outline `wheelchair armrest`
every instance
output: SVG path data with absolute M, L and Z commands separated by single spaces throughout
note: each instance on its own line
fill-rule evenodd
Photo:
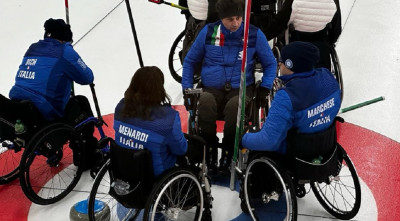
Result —
M 202 145 L 206 145 L 206 142 L 201 136 L 189 134 L 184 133 L 185 138 L 189 140 L 195 141 L 204 144 Z
M 197 95 L 201 93 L 202 91 L 203 93 L 203 89 L 201 88 L 187 88 L 187 90 L 186 88 L 184 92 L 186 95 L 190 95 L 194 94 L 192 95 Z
M 104 137 L 100 139 L 97 144 L 97 149 L 101 149 L 107 145 L 109 145 L 109 143 L 114 139 L 110 137 Z

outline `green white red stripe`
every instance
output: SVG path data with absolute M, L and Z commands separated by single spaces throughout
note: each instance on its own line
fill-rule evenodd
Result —
M 213 33 L 211 37 L 211 44 L 213 45 L 220 46 L 224 46 L 224 35 L 225 34 L 221 33 L 221 25 L 217 25 L 219 26 L 215 26 L 214 29 Z
M 238 112 L 237 115 L 236 130 L 234 146 L 234 151 L 232 159 L 231 167 L 230 188 L 234 192 L 236 185 L 236 172 L 235 168 L 238 162 L 238 154 L 240 135 L 241 137 L 243 133 L 244 121 L 245 110 L 246 96 L 246 75 L 247 57 L 248 35 L 249 31 L 251 6 L 252 0 L 246 0 L 245 5 L 244 29 L 244 35 L 243 52 L 241 70 L 241 76 L 239 92 Z

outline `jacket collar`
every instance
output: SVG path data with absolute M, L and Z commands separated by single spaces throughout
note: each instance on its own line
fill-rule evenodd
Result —
M 236 37 L 237 36 L 242 36 L 243 34 L 244 25 L 243 21 L 242 23 L 238 30 L 234 32 L 232 32 L 226 28 L 223 24 L 221 20 L 220 19 L 219 23 L 221 27 L 221 32 L 226 36 L 228 35 Z
M 279 80 L 280 79 L 285 83 L 286 83 L 291 80 L 295 78 L 304 78 L 314 75 L 316 72 L 314 68 L 313 70 L 306 72 L 296 73 L 290 74 L 292 75 L 287 75 L 279 76 Z

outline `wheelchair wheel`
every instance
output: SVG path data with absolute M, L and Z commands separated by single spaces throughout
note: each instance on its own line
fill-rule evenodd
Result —
M 358 212 L 360 208 L 361 200 L 361 189 L 358 176 L 354 166 L 351 160 L 347 154 L 343 151 L 343 161 L 342 167 L 338 175 L 334 177 L 330 177 L 326 183 L 312 183 L 311 187 L 316 197 L 322 206 L 331 214 L 335 217 L 339 219 L 348 220 L 353 218 Z
M 203 197 L 203 192 L 200 184 L 197 178 L 190 170 L 182 168 L 174 168 L 165 174 L 155 185 L 147 201 L 144 213 L 144 220 L 181 220 L 201 220 L 204 202 Z
M 88 215 L 90 221 L 101 220 L 119 221 L 120 220 L 135 220 L 139 214 L 141 210 L 134 209 L 130 208 L 125 208 L 120 204 L 109 194 L 110 186 L 110 178 L 109 174 L 110 160 L 108 160 L 103 166 L 97 174 L 89 196 L 88 207 Z M 110 213 L 97 213 L 98 203 L 107 205 L 110 210 Z
M 17 178 L 19 174 L 19 166 L 23 151 L 23 149 L 18 149 L 12 142 L 13 138 L 10 137 L 14 135 L 14 129 L 13 125 L 3 122 L 0 118 L 0 141 L 3 143 L 0 143 L 0 185 L 9 183 Z
M 182 68 L 183 61 L 182 56 L 183 42 L 186 31 L 187 30 L 183 30 L 177 37 L 173 43 L 170 50 L 168 58 L 168 64 L 170 72 L 173 78 L 179 83 L 181 83 L 182 79 Z
M 343 99 L 343 91 L 344 93 L 343 84 L 343 80 L 341 67 L 337 53 L 334 46 L 332 46 L 330 47 L 331 63 L 331 71 L 334 75 L 335 79 L 338 81 L 341 92 L 341 99 Z
M 244 212 L 248 212 L 254 220 L 279 220 L 297 220 L 297 202 L 293 184 L 287 173 L 277 167 L 275 163 L 267 158 L 263 157 L 252 160 L 248 166 L 244 178 L 244 195 L 247 208 Z
M 23 155 L 20 164 L 20 183 L 23 191 L 28 198 L 36 204 L 45 205 L 54 203 L 60 200 L 73 190 L 79 180 L 82 173 L 82 169 L 74 164 L 71 146 L 78 144 L 77 148 L 82 145 L 82 141 L 80 137 L 73 128 L 68 125 L 60 123 L 55 123 L 44 128 L 35 134 Z

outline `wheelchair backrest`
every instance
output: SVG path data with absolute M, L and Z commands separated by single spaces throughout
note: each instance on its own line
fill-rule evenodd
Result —
M 336 125 L 335 120 L 331 126 L 327 129 L 323 131 L 315 133 L 298 133 L 296 128 L 291 129 L 288 133 L 287 140 L 287 152 L 288 154 L 306 161 L 310 161 L 316 157 L 321 156 L 324 158 L 329 157 L 335 147 L 337 142 Z
M 69 100 L 66 106 L 65 111 L 63 118 L 63 121 L 69 123 L 74 126 L 90 117 L 94 116 L 88 100 L 85 96 L 81 95 L 75 95 L 77 96 L 72 96 Z
M 291 169 L 294 174 L 295 180 L 302 183 L 315 182 L 323 182 L 330 176 L 336 176 L 341 169 L 343 157 L 343 149 L 337 142 L 336 123 L 336 119 L 333 124 L 327 129 L 318 133 L 308 134 L 297 133 L 293 131 L 289 132 L 288 137 L 288 148 L 287 152 L 292 161 Z M 317 163 L 312 161 L 318 157 L 322 157 L 321 162 Z
M 25 126 L 27 131 L 24 135 L 24 139 L 26 139 L 33 135 L 46 121 L 44 119 L 42 115 L 34 105 L 33 103 L 27 100 L 17 101 L 11 100 L 0 94 L 0 122 L 0 138 L 3 140 L 8 140 L 12 141 L 15 137 L 15 132 L 13 127 L 17 119 L 20 119 Z M 9 126 L 5 126 L 6 123 Z
M 145 203 L 154 183 L 154 176 L 151 152 L 146 149 L 130 149 L 121 147 L 116 144 L 114 140 L 110 140 L 110 145 L 110 184 L 111 182 L 110 194 L 120 203 L 124 206 L 130 208 L 144 208 Z M 123 184 L 126 192 L 122 193 L 119 185 Z

